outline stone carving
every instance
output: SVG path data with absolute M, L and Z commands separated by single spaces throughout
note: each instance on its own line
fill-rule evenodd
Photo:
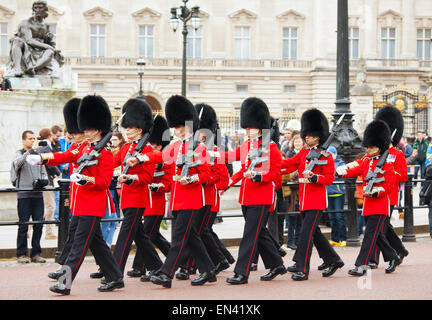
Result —
M 19 24 L 17 33 L 10 41 L 11 45 L 10 60 L 7 67 L 6 76 L 11 77 L 21 77 L 25 75 L 31 77 L 38 75 L 43 75 L 53 77 L 59 77 L 59 69 L 64 63 L 64 59 L 53 40 L 54 36 L 49 30 L 49 26 L 44 21 L 48 15 L 48 6 L 45 0 L 34 1 L 32 8 L 33 13 L 32 17 L 24 20 Z

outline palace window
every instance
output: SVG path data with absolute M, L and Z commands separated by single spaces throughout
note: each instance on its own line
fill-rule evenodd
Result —
M 189 26 L 188 26 L 187 47 L 187 58 L 202 58 L 202 28 L 198 28 L 196 31 L 193 27 Z
M 250 57 L 250 27 L 236 27 L 235 30 L 235 58 L 238 59 L 249 59 Z
M 106 26 L 103 24 L 91 24 L 90 29 L 90 41 L 91 57 L 105 57 L 106 47 L 105 49 L 106 43 Z
M 140 26 L 139 27 L 139 50 L 138 55 L 147 58 L 153 58 L 154 56 L 154 26 L 142 25 Z
M 298 29 L 296 28 L 283 28 L 283 59 L 293 60 L 298 58 L 297 57 Z
M 8 54 L 7 50 L 8 44 L 8 34 L 7 30 L 8 25 L 5 23 L 1 23 L 0 26 L 0 56 L 7 56 Z
M 349 58 L 352 59 L 358 59 L 359 57 L 359 28 L 349 28 L 349 35 L 348 33 L 349 41 Z
M 431 36 L 432 36 L 431 31 L 432 29 L 417 29 L 417 59 L 422 60 L 431 60 L 431 45 L 432 41 Z
M 394 28 L 382 28 L 381 31 L 381 58 L 384 59 L 395 59 L 396 57 L 396 29 Z

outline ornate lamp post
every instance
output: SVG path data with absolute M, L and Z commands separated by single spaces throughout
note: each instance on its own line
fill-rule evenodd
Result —
M 142 80 L 144 73 L 144 68 L 146 64 L 145 60 L 141 57 L 137 60 L 138 72 L 138 74 L 140 78 L 140 87 L 139 94 L 138 98 L 145 100 L 145 98 L 143 94 L 142 84 Z
M 335 135 L 333 144 L 344 159 L 347 164 L 354 160 L 354 156 L 363 150 L 360 137 L 353 127 L 353 114 L 350 109 L 349 88 L 349 68 L 348 23 L 348 0 L 338 0 L 337 40 L 337 69 L 336 108 L 333 117 L 334 124 L 344 113 L 345 116 Z M 346 179 L 347 200 L 352 211 L 346 215 L 347 227 L 348 227 L 347 242 L 347 246 L 359 246 L 358 233 L 357 204 L 354 196 L 356 187 L 355 183 L 355 179 Z
M 178 8 L 176 7 L 171 8 L 171 12 L 170 25 L 175 33 L 179 25 L 179 20 L 183 21 L 183 32 L 182 30 L 183 38 L 183 49 L 182 72 L 182 96 L 186 97 L 186 57 L 187 37 L 188 33 L 187 26 L 187 22 L 191 19 L 191 25 L 195 30 L 199 29 L 200 25 L 199 7 L 197 6 L 193 7 L 190 9 L 186 7 L 187 0 L 182 0 L 184 5 Z

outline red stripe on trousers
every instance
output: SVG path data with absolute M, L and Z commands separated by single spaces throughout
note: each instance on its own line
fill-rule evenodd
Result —
M 191 214 L 189 222 L 184 235 L 183 238 L 181 246 L 179 251 L 178 256 L 177 256 L 172 268 L 171 272 L 170 273 L 170 277 L 173 274 L 174 268 L 181 253 L 184 245 L 185 237 L 187 233 L 195 210 L 192 210 L 192 214 Z
M 123 248 L 121 256 L 119 260 L 118 266 L 120 267 L 124 254 L 127 244 L 129 238 L 135 222 L 136 221 L 136 217 L 139 211 L 139 209 L 138 207 L 135 215 L 134 222 L 133 222 L 128 234 L 128 235 L 125 242 L 124 248 Z
M 84 256 L 84 254 L 86 250 L 87 245 L 91 234 L 96 220 L 96 217 L 95 217 L 90 230 L 88 237 L 87 237 L 85 245 L 80 259 L 77 265 L 73 271 L 72 274 L 75 273 L 76 270 L 81 263 L 82 260 Z
M 263 214 L 265 206 L 263 206 L 263 209 L 260 218 L 257 228 L 256 235 L 254 241 L 253 247 L 251 253 L 248 263 L 246 271 L 246 275 L 248 274 L 250 266 L 251 261 L 253 254 L 257 239 L 259 232 L 259 230 Z
M 372 240 L 370 250 L 369 248 L 368 254 L 366 258 L 366 261 L 364 265 L 367 265 L 369 258 L 370 252 L 372 249 L 375 237 L 376 237 L 376 234 L 378 230 L 380 222 L 382 217 L 380 216 L 375 232 Z
M 304 273 L 306 273 L 306 269 L 308 256 L 308 253 L 310 246 L 311 239 L 314 227 L 319 213 L 319 211 L 317 211 L 317 213 L 311 229 L 309 238 L 308 243 L 308 245 L 306 253 L 304 268 Z

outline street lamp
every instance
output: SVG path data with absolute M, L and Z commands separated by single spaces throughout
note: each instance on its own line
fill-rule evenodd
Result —
M 187 29 L 187 22 L 191 19 L 191 25 L 195 30 L 199 29 L 200 25 L 199 7 L 195 6 L 190 9 L 186 7 L 187 0 L 182 0 L 184 5 L 178 8 L 176 7 L 171 8 L 170 26 L 175 33 L 179 25 L 179 20 L 183 21 L 183 32 L 182 30 L 183 38 L 183 49 L 182 72 L 182 96 L 186 97 L 186 51 L 188 30 Z
M 142 82 L 142 78 L 144 74 L 144 68 L 146 64 L 145 60 L 141 57 L 137 60 L 138 72 L 138 74 L 140 78 L 140 87 L 139 94 L 138 98 L 145 100 L 145 98 L 143 95 Z

